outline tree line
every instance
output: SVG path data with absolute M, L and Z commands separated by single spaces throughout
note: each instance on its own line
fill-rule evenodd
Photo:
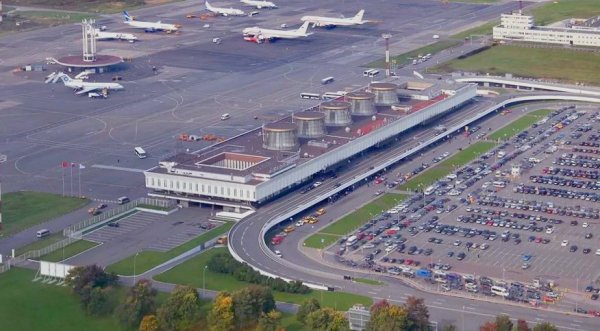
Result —
M 77 267 L 71 270 L 65 281 L 79 299 L 82 309 L 89 314 L 99 316 L 115 315 L 124 328 L 145 331 L 197 331 L 201 330 L 220 331 L 285 331 L 281 324 L 282 313 L 277 311 L 272 287 L 254 284 L 236 291 L 218 293 L 208 308 L 203 303 L 196 289 L 188 286 L 177 285 L 162 305 L 157 302 L 157 292 L 149 280 L 141 279 L 123 295 L 118 295 L 118 276 L 113 273 L 107 273 L 99 266 L 91 265 L 84 267 Z M 409 297 L 404 304 L 395 305 L 385 300 L 378 301 L 370 307 L 370 319 L 366 326 L 365 331 L 430 331 L 429 312 L 422 298 Z M 344 312 L 337 311 L 329 307 L 322 307 L 318 300 L 312 298 L 303 302 L 299 307 L 295 317 L 307 330 L 324 331 L 349 331 L 349 324 Z M 525 320 L 517 320 L 515 325 L 507 315 L 498 315 L 494 321 L 490 321 L 480 326 L 480 331 L 558 331 L 555 326 L 546 322 L 539 323 L 531 329 Z M 457 331 L 456 325 L 445 324 L 438 329 L 445 331 Z M 212 266 L 228 270 L 237 270 L 230 265 L 223 267 L 229 260 L 220 260 L 226 263 Z

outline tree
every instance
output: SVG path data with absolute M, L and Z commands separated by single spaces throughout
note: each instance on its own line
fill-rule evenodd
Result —
M 495 320 L 496 328 L 497 331 L 512 331 L 513 325 L 513 324 L 508 315 L 498 315 Z
M 421 331 L 429 331 L 429 318 L 428 309 L 424 303 L 424 299 L 411 296 L 409 296 L 404 306 L 405 306 L 411 326 L 410 330 Z
M 480 326 L 480 331 L 497 331 L 497 328 L 495 322 L 487 321 L 484 325 Z
M 445 324 L 442 328 L 442 331 L 457 331 L 457 327 L 453 324 L 451 323 L 447 323 L 449 324 Z
M 98 316 L 106 315 L 113 311 L 113 307 L 112 303 L 109 299 L 110 294 L 112 291 L 112 287 L 103 288 L 99 287 L 92 287 L 89 293 L 89 296 L 86 301 L 85 310 L 90 314 Z
M 229 293 L 225 292 L 220 292 L 215 298 L 213 302 L 212 308 L 209 314 L 208 319 L 211 331 L 231 331 L 235 330 L 235 319 L 233 307 L 233 299 Z
M 150 281 L 143 279 L 135 284 L 128 292 L 123 303 L 119 307 L 117 311 L 120 322 L 129 327 L 133 327 L 139 325 L 143 317 L 155 313 L 156 306 L 155 301 L 157 293 L 156 289 L 152 288 Z
M 142 318 L 139 328 L 139 331 L 158 331 L 158 325 L 159 327 L 158 321 L 156 317 L 156 315 L 147 315 Z
M 200 301 L 198 293 L 193 287 L 178 285 L 171 294 L 167 301 L 157 312 L 157 316 L 159 323 L 160 329 L 168 331 L 175 330 L 180 330 L 188 328 L 198 320 L 200 311 Z
M 374 304 L 371 306 L 370 311 L 372 315 L 376 313 L 379 309 L 386 308 L 390 306 L 389 302 L 385 299 L 377 301 L 375 304 Z
M 263 313 L 259 319 L 257 329 L 257 331 L 276 331 L 280 330 L 281 326 L 281 320 L 282 314 L 275 310 L 273 310 L 265 314 Z
M 387 306 L 383 305 L 371 313 L 371 318 L 366 327 L 366 331 L 376 331 L 399 330 L 407 330 L 409 326 L 408 312 L 404 306 L 390 305 L 388 304 Z
M 312 299 L 305 300 L 300 306 L 296 315 L 297 320 L 302 323 L 304 324 L 305 322 L 306 316 L 312 312 L 320 309 L 321 308 L 318 300 L 314 298 L 310 298 Z
M 541 322 L 543 323 L 538 323 L 533 329 L 533 331 L 558 331 L 558 328 L 552 324 L 548 322 Z
M 233 306 L 236 325 L 240 327 L 250 327 L 256 325 L 261 314 L 262 313 L 266 313 L 274 309 L 275 309 L 275 301 L 272 293 L 269 288 L 258 286 L 248 286 L 233 293 Z
M 525 320 L 521 319 L 518 319 L 516 327 L 516 331 L 531 331 L 528 324 Z
M 348 322 L 344 316 L 343 313 L 336 311 L 328 307 L 326 307 L 310 313 L 306 316 L 306 325 L 310 330 L 315 331 L 349 331 L 349 326 Z
M 73 288 L 74 292 L 80 295 L 85 294 L 90 290 L 85 287 L 103 287 L 114 286 L 118 280 L 118 276 L 113 273 L 106 273 L 102 268 L 97 265 L 89 265 L 82 267 L 76 267 L 70 270 L 65 279 L 65 283 Z

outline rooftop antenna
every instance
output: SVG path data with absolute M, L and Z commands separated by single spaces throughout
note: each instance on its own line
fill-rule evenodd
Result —
M 522 0 L 519 0 L 519 14 L 522 14 L 522 10 L 523 8 L 522 4 Z

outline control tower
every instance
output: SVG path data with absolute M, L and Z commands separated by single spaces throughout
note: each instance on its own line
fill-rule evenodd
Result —
M 76 70 L 93 70 L 99 73 L 107 71 L 113 66 L 122 63 L 123 59 L 117 56 L 97 54 L 95 21 L 92 19 L 84 19 L 82 22 L 82 55 L 71 55 L 62 57 L 58 59 L 52 59 L 58 64 L 67 68 L 69 72 Z

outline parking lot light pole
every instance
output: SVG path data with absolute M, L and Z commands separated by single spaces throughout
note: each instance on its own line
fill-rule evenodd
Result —
M 206 297 L 206 293 L 205 278 L 205 274 L 208 267 L 209 266 L 204 266 L 203 273 L 203 291 L 202 296 L 204 300 Z
M 1 231 L 3 226 L 2 219 L 2 199 L 1 180 L 1 172 L 0 174 L 0 229 Z M 0 154 L 0 166 L 1 168 L 1 164 L 7 161 L 7 156 L 3 154 Z
M 133 284 L 135 287 L 136 277 L 136 259 L 139 253 L 140 252 L 136 252 L 135 256 L 134 254 L 133 269 Z

